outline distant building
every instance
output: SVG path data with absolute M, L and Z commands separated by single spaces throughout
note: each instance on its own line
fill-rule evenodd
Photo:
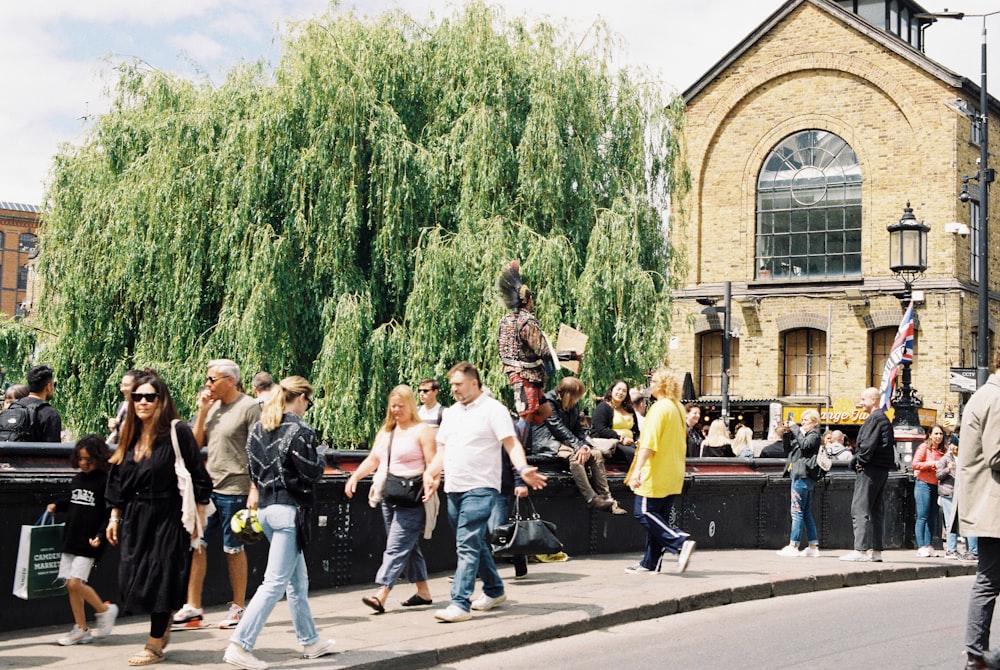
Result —
M 28 262 L 34 258 L 38 248 L 37 230 L 40 223 L 40 215 L 38 206 L 0 201 L 0 312 L 10 315 L 25 316 L 27 306 L 24 304 L 28 298 L 31 270 Z
M 693 394 L 708 416 L 718 416 L 721 389 L 723 330 L 722 299 L 726 280 L 732 287 L 730 384 L 731 416 L 753 427 L 758 437 L 764 436 L 782 405 L 782 418 L 802 407 L 829 408 L 830 423 L 858 424 L 853 408 L 862 388 L 880 385 L 882 370 L 903 311 L 895 296 L 904 286 L 889 270 L 889 224 L 900 220 L 909 201 L 917 218 L 929 225 L 929 267 L 915 286 L 917 324 L 913 384 L 923 399 L 922 422 L 961 407 L 963 396 L 949 388 L 949 368 L 975 366 L 977 329 L 995 330 L 998 272 L 991 273 L 991 312 L 988 324 L 977 321 L 977 257 L 979 191 L 973 181 L 967 203 L 958 199 L 963 175 L 975 175 L 980 148 L 976 116 L 967 111 L 978 106 L 978 85 L 928 58 L 922 48 L 929 21 L 914 0 L 787 0 L 686 91 L 685 157 L 691 170 L 692 188 L 671 234 L 690 267 L 684 287 L 677 295 L 670 363 L 691 373 Z M 990 214 L 1000 211 L 1000 182 L 990 190 Z M 965 238 L 948 233 L 945 226 L 956 221 L 971 232 Z M 1000 128 L 997 101 L 990 99 L 989 124 Z M 990 249 L 1000 248 L 1000 227 L 990 227 Z M 976 53 L 977 27 L 969 24 L 969 50 Z

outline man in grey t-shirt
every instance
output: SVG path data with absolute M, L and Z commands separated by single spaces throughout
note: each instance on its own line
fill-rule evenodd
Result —
M 246 507 L 250 484 L 246 446 L 249 431 L 260 419 L 261 408 L 257 401 L 240 391 L 240 368 L 230 359 L 218 359 L 209 361 L 206 378 L 206 389 L 199 393 L 193 431 L 199 446 L 207 446 L 207 470 L 213 481 L 212 499 L 217 511 L 208 518 L 205 534 L 206 539 L 221 527 L 233 599 L 229 612 L 219 627 L 225 629 L 235 628 L 241 618 L 245 604 L 248 568 L 243 546 L 229 526 L 235 512 Z M 201 549 L 193 553 L 188 589 L 187 603 L 174 615 L 174 628 L 203 628 L 202 590 L 207 570 L 206 542 L 203 538 Z

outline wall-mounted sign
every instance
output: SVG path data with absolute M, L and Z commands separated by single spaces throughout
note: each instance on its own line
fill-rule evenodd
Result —
M 952 367 L 950 370 L 950 385 L 949 390 L 952 392 L 957 392 L 974 393 L 977 389 L 977 373 L 976 368 L 970 368 Z

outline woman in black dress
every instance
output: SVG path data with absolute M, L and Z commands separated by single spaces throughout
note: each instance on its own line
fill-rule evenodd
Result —
M 152 371 L 147 369 L 136 378 L 117 450 L 112 456 L 105 499 L 112 509 L 106 535 L 112 545 L 120 544 L 119 583 L 124 610 L 150 613 L 150 633 L 144 649 L 129 659 L 129 666 L 149 665 L 163 660 L 172 612 L 180 608 L 185 600 L 190 562 L 191 537 L 182 524 L 181 513 L 182 506 L 175 469 L 175 456 L 171 434 L 175 430 L 180 453 L 191 478 L 199 513 L 204 520 L 204 506 L 209 500 L 212 484 L 191 431 L 184 422 L 175 422 L 178 415 L 165 383 Z

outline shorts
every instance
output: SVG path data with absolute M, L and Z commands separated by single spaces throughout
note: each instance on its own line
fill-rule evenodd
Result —
M 526 381 L 515 373 L 510 376 L 515 404 L 515 408 L 519 416 L 531 425 L 540 425 L 551 413 L 551 409 L 547 405 L 542 384 L 537 382 Z
M 65 581 L 75 578 L 80 580 L 85 583 L 89 580 L 89 575 L 95 563 L 95 559 L 91 557 L 80 556 L 67 553 L 62 553 L 59 566 L 58 579 Z
M 231 495 L 212 492 L 211 498 L 216 507 L 216 512 L 208 517 L 204 536 L 201 540 L 201 547 L 207 546 L 207 539 L 216 533 L 220 525 L 222 526 L 224 552 L 228 554 L 236 554 L 244 551 L 244 545 L 232 530 L 230 524 L 233 516 L 240 510 L 246 508 L 247 496 L 243 495 Z

